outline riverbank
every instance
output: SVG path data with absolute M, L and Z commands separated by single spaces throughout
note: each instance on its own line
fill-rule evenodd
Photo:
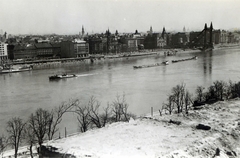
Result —
M 200 50 L 196 49 L 155 49 L 151 50 L 146 50 L 135 52 L 127 52 L 118 54 L 114 54 L 102 55 L 101 54 L 95 55 L 91 55 L 87 57 L 68 58 L 48 59 L 37 60 L 27 61 L 16 61 L 11 63 L 11 64 L 16 65 L 30 64 L 37 65 L 48 63 L 56 64 L 60 63 L 69 62 L 83 61 L 91 59 L 103 59 L 108 58 L 106 59 L 119 58 L 124 58 L 141 56 L 158 55 L 163 55 L 167 53 L 167 52 L 184 53 L 196 52 L 200 52 Z M 239 47 L 240 45 L 238 44 L 216 44 L 218 45 L 214 45 L 214 49 L 221 49 L 235 47 Z
M 201 52 L 201 50 L 195 49 L 155 49 L 153 50 L 146 50 L 138 52 L 132 52 L 116 54 L 100 55 L 93 55 L 86 57 L 71 58 L 53 59 L 34 60 L 32 61 L 24 61 L 12 62 L 11 64 L 18 66 L 21 65 L 32 65 L 33 67 L 33 69 L 40 69 L 46 67 L 48 67 L 54 65 L 66 64 L 73 63 L 73 64 L 85 62 L 91 62 L 93 63 L 99 60 L 103 60 L 107 59 L 111 60 L 112 59 L 126 58 L 127 59 L 133 57 L 150 56 L 154 55 L 167 56 L 172 56 L 172 52 L 174 52 L 174 55 L 180 54 L 191 53 L 196 53 Z M 219 45 L 215 45 L 214 48 L 215 50 L 222 49 L 238 47 L 240 46 L 239 44 L 217 44 Z M 166 55 L 169 54 L 171 55 Z
M 148 115 L 144 117 L 140 117 L 134 120 L 132 119 L 128 122 L 119 122 L 107 125 L 106 127 L 99 129 L 91 130 L 84 133 L 77 134 L 60 139 L 47 142 L 44 145 L 51 147 L 57 148 L 56 152 L 63 154 L 70 154 L 76 157 L 109 158 L 123 158 L 121 157 L 130 158 L 178 158 L 182 157 L 189 158 L 195 157 L 199 158 L 212 157 L 227 158 L 238 157 L 240 154 L 240 114 L 239 116 L 240 102 L 239 98 L 234 100 L 218 102 L 211 105 L 205 105 L 199 110 L 191 110 L 187 116 L 179 115 L 175 114 L 171 115 L 163 114 L 161 117 L 158 112 L 155 112 L 153 116 Z M 203 130 L 196 128 L 200 124 L 210 127 L 210 130 Z M 3 157 L 8 157 L 12 155 L 14 151 L 7 151 L 3 153 Z

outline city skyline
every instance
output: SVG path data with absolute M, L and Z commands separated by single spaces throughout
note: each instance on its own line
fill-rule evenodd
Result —
M 167 31 L 182 31 L 184 27 L 190 31 L 195 31 L 202 30 L 206 22 L 209 27 L 211 22 L 213 23 L 213 27 L 217 29 L 223 29 L 227 30 L 240 28 L 238 22 L 240 18 L 237 13 L 240 9 L 240 2 L 233 0 L 200 0 L 202 1 L 196 0 L 151 0 L 147 1 L 141 0 L 75 0 L 68 1 L 64 0 L 37 0 L 33 1 L 29 0 L 1 0 L 0 13 L 0 21 L 1 19 L 0 29 L 9 34 L 50 34 L 54 33 L 59 34 L 78 34 L 81 30 L 83 25 L 85 29 L 85 33 L 102 33 L 109 29 L 113 33 L 117 30 L 120 32 L 135 32 L 136 29 L 140 32 L 146 32 L 152 27 L 154 32 L 161 32 L 164 26 Z

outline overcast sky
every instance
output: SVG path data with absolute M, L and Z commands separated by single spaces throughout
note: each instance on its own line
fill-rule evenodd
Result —
M 202 30 L 206 22 L 209 26 L 212 21 L 214 29 L 231 29 L 240 27 L 240 0 L 0 0 L 0 30 L 9 34 L 43 34 L 47 33 L 66 34 L 78 34 L 81 30 L 83 24 L 86 33 L 100 33 L 105 32 L 108 28 L 112 32 L 118 31 L 119 32 L 135 32 L 136 29 L 140 32 L 146 32 L 152 26 L 154 32 L 160 32 L 165 25 L 166 31 L 182 31 L 184 26 L 189 31 Z

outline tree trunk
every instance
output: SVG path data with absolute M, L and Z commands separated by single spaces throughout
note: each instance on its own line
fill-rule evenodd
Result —
M 31 158 L 33 158 L 32 145 L 33 144 L 30 144 L 30 148 L 29 149 Z

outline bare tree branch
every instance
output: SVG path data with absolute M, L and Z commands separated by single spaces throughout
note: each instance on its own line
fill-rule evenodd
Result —
M 9 141 L 9 144 L 13 146 L 14 147 L 15 155 L 14 153 L 15 157 L 16 158 L 17 156 L 17 154 L 20 143 L 22 141 L 23 137 L 23 133 L 22 133 L 24 129 L 24 127 L 26 123 L 22 122 L 24 121 L 18 117 L 15 117 L 11 119 L 7 122 L 7 129 L 6 129 L 8 133 L 9 137 L 8 136 Z
M 65 102 L 61 104 L 58 108 L 57 106 L 53 111 L 52 109 L 51 115 L 49 120 L 48 135 L 48 139 L 52 141 L 54 134 L 60 129 L 56 127 L 61 123 L 63 115 L 68 112 L 73 112 L 71 111 L 73 107 L 77 107 L 75 106 L 77 105 L 79 100 L 77 99 L 75 100 L 70 100 L 69 102 Z

